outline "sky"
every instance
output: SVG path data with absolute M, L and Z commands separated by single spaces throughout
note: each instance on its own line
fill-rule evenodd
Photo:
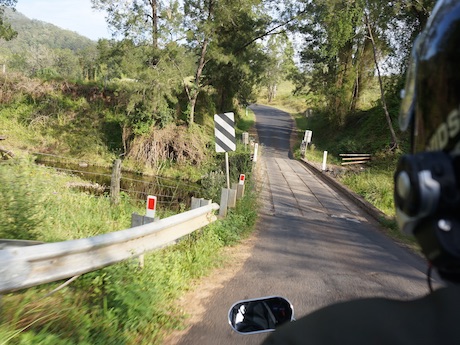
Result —
M 50 23 L 64 29 L 70 30 L 96 41 L 100 38 L 112 38 L 105 21 L 103 12 L 96 11 L 91 8 L 91 0 L 18 0 L 16 6 L 16 10 L 30 19 L 35 19 Z

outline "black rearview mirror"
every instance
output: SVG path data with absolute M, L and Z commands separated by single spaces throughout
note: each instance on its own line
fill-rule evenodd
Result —
M 287 322 L 294 321 L 294 309 L 290 302 L 285 298 L 277 296 L 271 296 L 262 298 L 243 300 L 236 303 L 230 308 L 228 316 L 230 325 L 236 332 L 244 334 L 250 334 L 274 331 L 278 327 Z

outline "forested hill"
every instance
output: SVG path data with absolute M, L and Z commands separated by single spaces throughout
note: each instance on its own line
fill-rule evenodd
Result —
M 0 40 L 0 64 L 5 64 L 8 71 L 19 72 L 28 77 L 35 77 L 47 79 L 60 77 L 69 80 L 82 80 L 92 73 L 94 62 L 97 56 L 97 43 L 87 38 L 69 30 L 65 30 L 51 24 L 42 21 L 30 19 L 18 12 L 5 7 L 6 20 L 17 33 L 17 36 L 10 40 Z
M 6 51 L 13 53 L 19 53 L 30 50 L 32 47 L 43 46 L 52 49 L 69 49 L 73 51 L 83 50 L 88 47 L 96 45 L 96 43 L 88 38 L 71 31 L 62 29 L 52 24 L 37 20 L 28 18 L 19 12 L 7 8 L 5 12 L 8 21 L 18 33 L 17 37 L 9 42 L 2 40 L 0 47 L 2 53 Z

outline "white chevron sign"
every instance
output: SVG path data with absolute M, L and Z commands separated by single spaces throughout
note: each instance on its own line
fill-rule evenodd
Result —
M 227 112 L 229 113 L 218 114 L 214 114 L 215 130 L 216 152 L 227 152 L 236 150 L 236 144 L 234 124 L 234 112 Z

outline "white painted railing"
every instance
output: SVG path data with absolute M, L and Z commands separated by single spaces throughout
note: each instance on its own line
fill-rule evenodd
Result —
M 7 248 L 0 251 L 0 294 L 14 291 L 83 274 L 130 258 L 134 258 L 146 252 L 161 248 L 190 233 L 216 220 L 214 211 L 219 209 L 219 205 L 215 203 L 198 208 L 148 224 L 128 229 L 87 238 L 25 247 Z

